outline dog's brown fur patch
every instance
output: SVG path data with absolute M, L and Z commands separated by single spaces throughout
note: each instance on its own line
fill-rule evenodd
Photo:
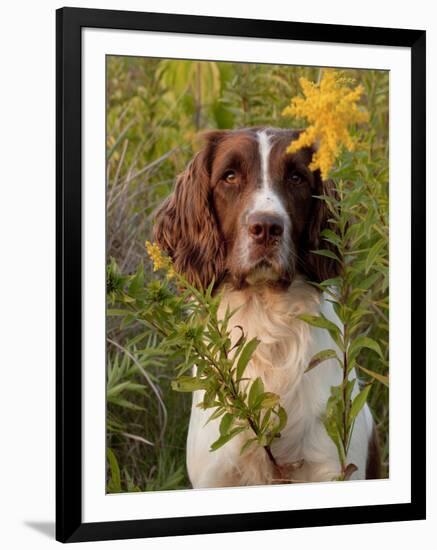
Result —
M 368 455 L 366 467 L 366 479 L 380 479 L 382 474 L 381 469 L 381 455 L 380 448 L 379 439 L 376 427 L 374 425 L 372 435 L 369 441 L 368 448 Z

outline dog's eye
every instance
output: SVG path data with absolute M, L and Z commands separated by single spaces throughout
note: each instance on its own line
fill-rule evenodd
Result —
M 230 184 L 234 184 L 238 182 L 238 178 L 236 172 L 233 170 L 227 170 L 223 175 L 223 180 Z
M 294 185 L 298 185 L 302 183 L 303 181 L 303 179 L 301 175 L 296 172 L 292 172 L 294 173 L 289 174 L 287 178 L 287 179 L 290 183 Z

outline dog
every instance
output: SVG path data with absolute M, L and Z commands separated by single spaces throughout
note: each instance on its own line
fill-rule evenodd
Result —
M 291 478 L 299 482 L 332 481 L 341 474 L 337 448 L 328 435 L 322 421 L 331 387 L 341 384 L 342 372 L 334 358 L 305 373 L 311 356 L 324 349 L 338 349 L 326 330 L 313 327 L 297 317 L 301 314 L 323 315 L 340 326 L 331 302 L 309 281 L 319 282 L 338 275 L 337 263 L 331 259 L 311 252 L 328 246 L 320 234 L 329 224 L 328 207 L 317 195 L 334 195 L 335 189 L 332 181 L 322 181 L 320 173 L 309 168 L 315 147 L 306 147 L 293 154 L 286 153 L 288 145 L 299 136 L 299 131 L 264 127 L 206 132 L 204 145 L 177 179 L 174 190 L 157 211 L 154 229 L 154 239 L 172 258 L 175 269 L 184 274 L 192 284 L 205 289 L 213 280 L 222 297 L 219 310 L 223 316 L 227 307 L 237 310 L 231 319 L 231 326 L 242 328 L 247 338 L 257 337 L 260 342 L 245 372 L 251 380 L 261 376 L 266 390 L 278 394 L 289 419 L 280 437 L 274 440 L 271 449 L 278 464 L 298 463 Z M 240 434 L 216 451 L 210 452 L 210 446 L 219 436 L 219 419 L 205 424 L 211 413 L 196 406 L 203 398 L 203 391 L 194 391 L 187 441 L 187 469 L 193 488 L 205 488 L 268 484 L 275 483 L 277 472 L 262 447 L 253 445 L 246 453 L 239 453 L 248 433 Z M 373 418 L 366 403 L 356 419 L 347 459 L 357 467 L 350 479 L 378 478 L 380 474 L 378 446 Z M 231 332 L 236 342 L 242 330 L 235 330 Z M 360 390 L 355 383 L 355 394 Z

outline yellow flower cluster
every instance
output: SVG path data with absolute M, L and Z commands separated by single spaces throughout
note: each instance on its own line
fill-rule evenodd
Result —
M 162 269 L 166 271 L 167 278 L 170 279 L 174 277 L 175 273 L 174 268 L 170 257 L 164 255 L 159 247 L 157 243 L 152 243 L 147 240 L 145 244 L 147 252 L 153 263 L 153 270 L 156 271 Z
M 292 142 L 286 152 L 293 153 L 303 147 L 315 144 L 319 147 L 314 154 L 310 166 L 311 170 L 321 169 L 322 178 L 326 179 L 343 145 L 350 151 L 354 149 L 354 141 L 348 130 L 350 124 L 366 122 L 368 118 L 368 111 L 358 107 L 357 103 L 364 91 L 361 85 L 352 89 L 348 86 L 348 82 L 340 72 L 328 69 L 323 71 L 320 83 L 316 84 L 304 78 L 299 79 L 305 97 L 294 97 L 289 105 L 282 114 L 307 119 L 310 125 L 300 134 L 298 139 Z

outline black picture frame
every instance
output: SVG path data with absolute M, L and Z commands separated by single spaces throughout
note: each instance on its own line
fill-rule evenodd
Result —
M 425 73 L 426 32 L 421 30 L 414 30 L 196 16 L 73 8 L 61 8 L 56 13 L 56 110 L 57 158 L 56 167 L 57 189 L 57 232 L 56 389 L 56 537 L 60 542 L 70 542 L 226 532 L 332 525 L 399 521 L 426 519 L 425 397 Z M 82 523 L 82 450 L 81 409 L 82 297 L 81 274 L 82 270 L 81 157 L 81 75 L 82 59 L 81 32 L 84 27 L 214 35 L 389 46 L 410 48 L 412 79 L 411 95 L 412 181 L 412 273 L 411 386 L 412 411 L 411 454 L 411 503 L 286 511 L 91 523 Z

